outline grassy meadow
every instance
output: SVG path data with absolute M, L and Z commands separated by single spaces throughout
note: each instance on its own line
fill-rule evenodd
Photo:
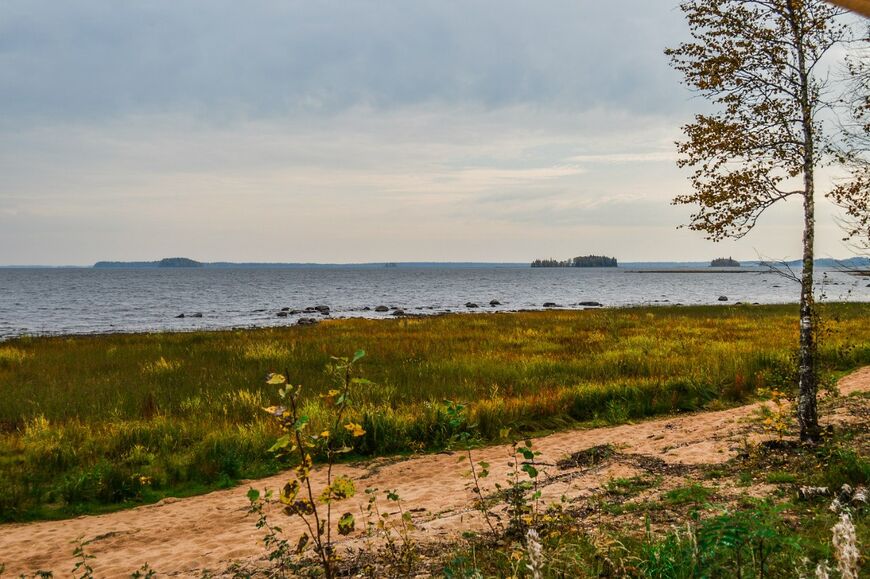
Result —
M 759 386 L 786 386 L 792 371 L 791 355 L 797 343 L 797 306 L 739 306 L 645 308 L 587 311 L 556 311 L 375 320 L 354 319 L 327 321 L 316 326 L 210 332 L 26 338 L 0 343 L 0 521 L 69 516 L 211 489 L 274 472 L 282 467 L 267 451 L 279 433 L 261 408 L 277 401 L 273 388 L 264 384 L 268 372 L 284 372 L 308 393 L 304 410 L 316 430 L 327 415 L 317 396 L 332 387 L 324 371 L 332 356 L 367 350 L 359 371 L 374 384 L 359 392 L 354 412 L 367 433 L 352 442 L 356 456 L 438 450 L 458 431 L 466 431 L 483 442 L 497 440 L 501 429 L 530 433 L 582 425 L 617 423 L 658 414 L 717 407 L 748 399 Z M 842 372 L 870 362 L 870 304 L 828 304 L 823 307 L 822 365 L 827 372 Z M 464 420 L 454 420 L 460 408 Z

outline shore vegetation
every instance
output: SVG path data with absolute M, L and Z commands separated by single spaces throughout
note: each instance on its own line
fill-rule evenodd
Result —
M 655 415 L 724 407 L 754 397 L 759 389 L 794 397 L 797 306 L 673 307 L 455 315 L 389 320 L 346 319 L 325 322 L 315 326 L 208 332 L 19 338 L 0 345 L 0 520 L 9 521 L 75 516 L 200 492 L 277 472 L 290 464 L 270 451 L 282 431 L 263 409 L 274 404 L 274 388 L 264 380 L 271 372 L 285 375 L 289 383 L 306 385 L 297 402 L 313 433 L 329 431 L 348 458 L 442 450 L 458 437 L 476 444 L 501 440 L 506 429 L 515 436 L 536 435 L 561 429 L 622 423 Z M 870 304 L 825 304 L 825 335 L 818 357 L 826 373 L 839 373 L 870 363 Z M 334 352 L 353 352 L 361 347 L 368 353 L 357 365 L 369 382 L 357 392 L 346 420 L 360 427 L 354 431 L 332 428 L 327 402 L 334 385 L 325 371 Z M 315 462 L 328 458 L 314 451 Z

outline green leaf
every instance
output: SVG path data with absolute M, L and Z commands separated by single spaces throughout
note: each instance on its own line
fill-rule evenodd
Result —
M 521 469 L 528 474 L 530 478 L 537 478 L 539 471 L 535 467 L 530 464 L 523 464 Z
M 270 374 L 267 378 L 266 385 L 282 385 L 286 384 L 286 379 L 283 375 L 279 374 Z
M 300 432 L 304 429 L 310 419 L 306 416 L 301 416 L 293 425 L 292 427 L 295 431 Z
M 365 356 L 366 354 L 364 350 L 358 350 L 354 355 L 354 356 L 351 363 L 355 363 L 356 362 Z
M 340 518 L 338 522 L 338 531 L 339 535 L 346 536 L 350 534 L 354 531 L 355 527 L 355 520 L 353 514 L 348 512 L 343 514 Z
M 259 500 L 260 495 L 259 491 L 251 487 L 247 493 L 247 497 L 250 502 L 253 503 Z
M 291 442 L 290 435 L 282 435 L 267 451 L 273 453 L 283 450 L 287 448 Z

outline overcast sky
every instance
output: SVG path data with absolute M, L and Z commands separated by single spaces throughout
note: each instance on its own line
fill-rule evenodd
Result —
M 716 244 L 677 226 L 686 221 L 691 208 L 670 206 L 669 199 L 688 190 L 687 175 L 676 168 L 673 141 L 704 103 L 682 88 L 661 51 L 687 37 L 686 25 L 672 0 L 604 2 L 587 0 L 317 0 L 149 2 L 4 0 L 0 5 L 0 264 L 88 264 L 98 260 L 145 260 L 182 255 L 206 261 L 516 261 L 602 252 L 626 260 L 707 260 L 717 256 L 795 258 L 800 254 L 800 211 L 796 203 L 770 212 L 751 235 L 741 241 Z M 817 249 L 819 256 L 848 256 L 829 206 L 822 202 Z

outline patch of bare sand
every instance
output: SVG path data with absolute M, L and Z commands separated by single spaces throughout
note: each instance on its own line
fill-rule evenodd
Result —
M 81 517 L 69 520 L 0 526 L 0 561 L 11 576 L 43 569 L 62 575 L 71 570 L 73 543 L 78 537 L 91 542 L 87 550 L 94 555 L 93 566 L 98 577 L 126 577 L 146 561 L 162 575 L 200 576 L 205 568 L 219 573 L 235 561 L 256 561 L 262 557 L 261 533 L 254 528 L 254 519 L 247 514 L 246 483 L 237 488 L 185 499 L 168 499 L 156 504 L 105 515 Z M 624 461 L 563 469 L 555 466 L 557 462 L 577 452 L 601 445 L 611 445 L 623 455 L 638 461 L 652 461 L 666 471 L 698 465 L 722 463 L 735 456 L 749 438 L 758 439 L 757 428 L 747 420 L 758 408 L 757 404 L 721 411 L 690 414 L 607 428 L 562 432 L 535 440 L 534 449 L 540 452 L 539 462 L 549 465 L 544 476 L 544 500 L 590 496 L 611 479 L 633 477 L 639 470 Z M 457 536 L 462 529 L 481 528 L 482 522 L 472 507 L 474 499 L 467 476 L 468 463 L 458 464 L 459 454 L 440 453 L 397 461 L 379 460 L 337 467 L 337 474 L 346 474 L 360 481 L 360 486 L 399 490 L 405 509 L 414 511 L 416 526 L 430 539 Z M 474 461 L 485 460 L 491 464 L 489 481 L 503 481 L 507 474 L 511 447 L 502 445 L 474 451 Z M 870 366 L 841 379 L 838 386 L 843 394 L 870 390 Z M 254 487 L 278 489 L 287 481 L 284 474 L 253 482 Z M 292 541 L 303 529 L 296 519 L 282 518 L 281 524 Z M 313 474 L 319 485 L 325 475 L 321 468 Z M 358 504 L 348 504 L 342 509 L 358 512 Z M 361 493 L 351 501 L 363 503 L 366 497 Z M 350 545 L 359 542 L 358 537 L 348 539 Z

